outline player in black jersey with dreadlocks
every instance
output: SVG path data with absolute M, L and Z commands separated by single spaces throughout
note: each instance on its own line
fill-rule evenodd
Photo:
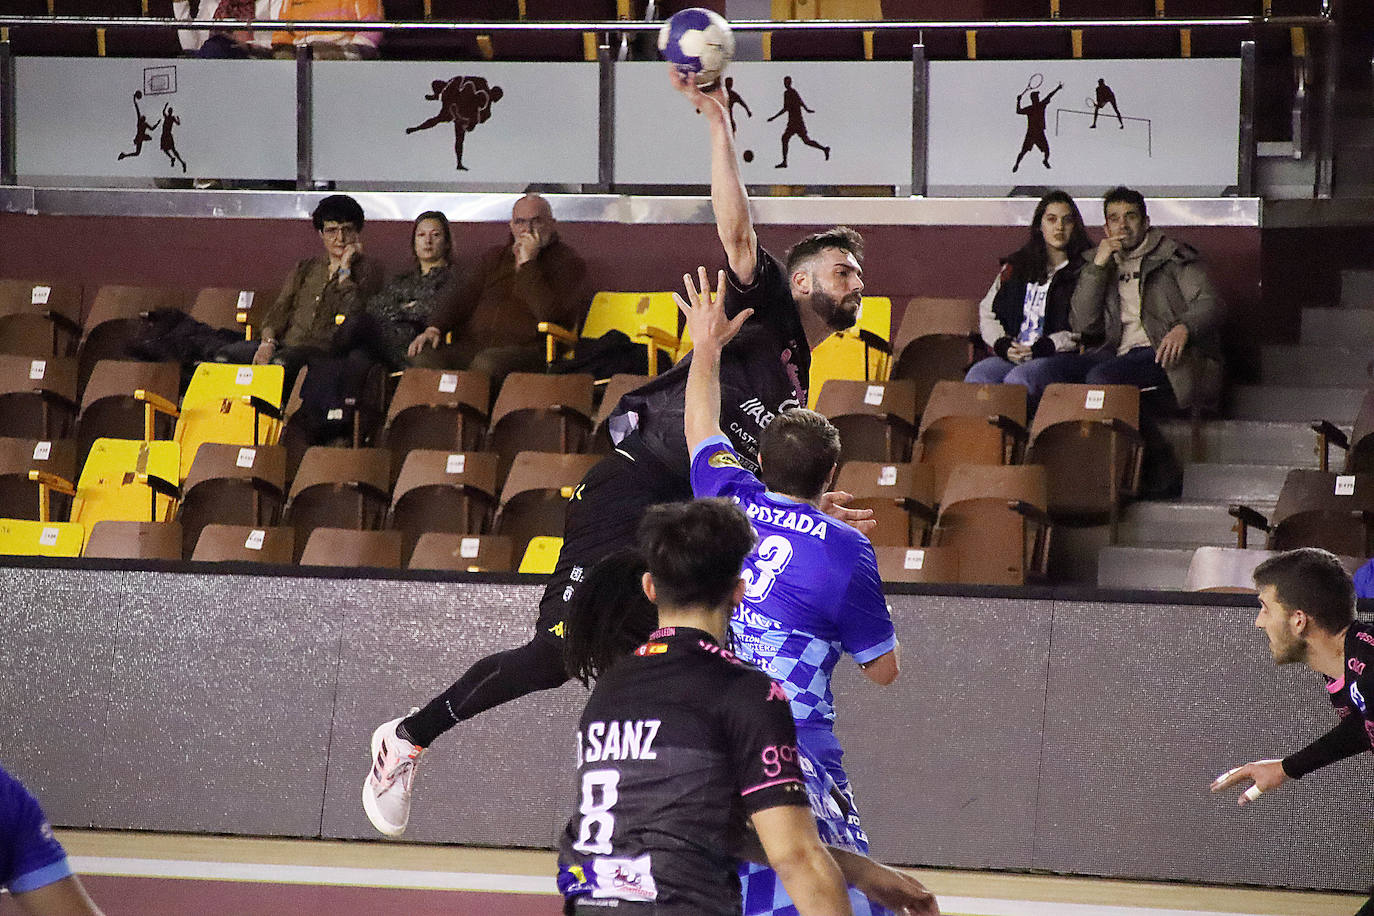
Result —
M 1242 805 L 1326 765 L 1371 749 L 1374 730 L 1369 704 L 1374 701 L 1374 626 L 1355 620 L 1355 593 L 1351 578 L 1334 554 L 1315 548 L 1301 548 L 1276 555 L 1257 566 L 1253 574 L 1261 606 L 1254 625 L 1265 630 L 1275 663 L 1282 665 L 1300 662 L 1325 676 L 1330 701 L 1340 717 L 1339 724 L 1306 747 L 1283 758 L 1259 760 L 1232 769 L 1212 782 L 1213 792 L 1247 781 L 1251 782 L 1238 801 Z M 1374 916 L 1374 897 L 1356 915 Z

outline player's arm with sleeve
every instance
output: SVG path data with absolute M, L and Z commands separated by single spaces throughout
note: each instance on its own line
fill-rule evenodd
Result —
M 721 495 L 732 480 L 739 475 L 753 476 L 740 467 L 720 427 L 721 398 L 720 367 L 723 349 L 750 317 L 752 310 L 746 309 L 732 319 L 726 318 L 719 289 L 724 283 L 724 271 L 719 273 L 716 294 L 711 293 L 705 267 L 698 269 L 699 291 L 690 275 L 683 275 L 687 300 L 675 294 L 674 299 L 684 313 L 694 344 L 684 395 L 684 429 L 691 465 L 691 477 L 694 493 L 700 497 Z M 727 451 L 733 459 L 725 462 L 697 461 L 707 451 Z
M 101 916 L 100 911 L 87 895 L 79 880 L 72 872 L 65 853 L 33 796 L 8 774 L 0 769 L 0 884 L 9 890 L 20 911 L 31 916 Z
M 895 681 L 900 672 L 900 649 L 885 598 L 873 548 L 864 538 L 852 567 L 850 579 L 839 614 L 838 623 L 842 647 L 854 657 L 868 679 L 885 687 Z
M 810 808 L 798 757 L 795 728 L 787 698 L 781 686 L 751 670 L 750 676 L 737 678 L 722 701 L 723 726 L 743 804 L 766 857 L 802 916 L 849 916 L 852 912 L 841 870 L 820 840 Z

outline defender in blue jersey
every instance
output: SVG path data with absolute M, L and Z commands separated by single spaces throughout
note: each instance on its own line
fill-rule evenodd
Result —
M 15 778 L 0 767 L 0 885 L 8 889 L 22 912 L 36 916 L 101 916 L 71 869 L 65 853 L 37 801 Z
M 699 271 L 700 294 L 688 276 L 684 280 L 691 306 L 678 300 L 687 314 L 695 352 L 686 387 L 684 428 L 692 461 L 690 478 L 695 496 L 732 498 L 750 519 L 758 540 L 745 565 L 746 592 L 731 621 L 734 651 L 781 682 L 790 700 L 801 749 L 815 769 L 807 781 L 823 805 L 818 813 L 828 840 L 866 854 L 868 846 L 842 764 L 842 750 L 833 732 L 834 714 L 830 677 L 842 654 L 850 653 L 874 682 L 889 685 L 899 673 L 899 647 L 886 604 L 872 546 L 861 533 L 822 514 L 817 505 L 835 470 L 840 446 L 838 432 L 823 416 L 800 408 L 781 413 L 764 429 L 759 448 L 760 478 L 747 470 L 719 427 L 719 353 L 748 316 L 727 320 L 722 306 L 712 301 L 705 269 Z M 746 913 L 791 914 L 797 912 L 770 871 L 747 865 L 743 872 Z M 856 912 L 886 912 L 855 899 Z M 830 792 L 817 788 L 828 780 Z

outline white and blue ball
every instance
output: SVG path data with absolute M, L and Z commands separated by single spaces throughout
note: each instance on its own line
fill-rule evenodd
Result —
M 688 8 L 673 14 L 661 28 L 658 39 L 658 46 L 661 56 L 668 61 L 681 73 L 693 77 L 698 87 L 712 89 L 734 56 L 734 37 L 728 22 L 714 11 L 701 8 Z

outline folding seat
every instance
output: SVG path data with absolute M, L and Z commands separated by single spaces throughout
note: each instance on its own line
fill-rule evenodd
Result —
M 593 423 L 589 451 L 602 454 L 611 452 L 613 446 L 606 422 L 622 397 L 651 380 L 650 376 L 619 373 L 612 376 L 604 387 L 601 400 L 597 408 Z
M 1137 492 L 1143 449 L 1138 429 L 1140 390 L 1134 385 L 1095 385 L 1058 383 L 1047 386 L 1032 423 L 1025 461 L 1046 467 L 1048 486 L 1048 512 L 1058 520 L 1072 518 L 1095 523 L 1107 520 L 1114 536 L 1122 499 Z
M 177 364 L 114 360 L 102 360 L 94 366 L 83 393 L 76 428 L 79 461 L 83 460 L 91 445 L 97 438 L 152 439 L 172 438 L 175 428 L 174 417 L 151 406 L 148 393 L 168 404 L 175 404 L 178 398 L 181 370 Z
M 765 33 L 764 59 L 776 61 L 860 61 L 873 59 L 874 50 L 873 43 L 875 33 L 871 30 L 849 29 L 827 29 L 823 31 L 795 30 L 779 30 Z
M 76 415 L 77 386 L 75 361 L 71 358 L 0 355 L 0 429 L 8 436 L 49 439 L 69 436 Z
M 417 448 L 468 452 L 480 448 L 490 412 L 491 399 L 489 378 L 484 373 L 417 368 L 406 368 L 392 397 L 380 443 L 392 453 L 393 480 L 399 472 L 406 453 Z
M 0 555 L 21 556 L 80 557 L 84 531 L 83 526 L 75 523 L 49 522 L 0 518 Z
M 1071 20 L 1084 19 L 1151 19 L 1157 16 L 1157 0 L 1049 0 L 1051 17 Z
M 10 37 L 14 54 L 25 56 L 93 56 L 97 49 L 95 29 L 73 29 L 40 25 L 26 25 L 10 28 Z M 69 14 L 67 5 L 56 0 L 6 0 L 5 13 L 12 15 L 36 17 Z
M 70 497 L 62 493 L 52 494 L 30 475 L 36 473 L 45 479 L 70 482 L 76 479 L 75 443 L 69 439 L 51 440 L 5 437 L 0 439 L 0 503 L 7 517 L 30 520 L 67 520 L 70 512 Z
M 562 536 L 568 500 L 575 498 L 576 488 L 590 468 L 600 459 L 598 455 L 521 452 L 515 458 L 502 490 L 500 504 L 493 525 L 493 533 L 510 536 L 514 555 L 523 557 L 528 541 L 537 535 Z
M 891 303 L 887 297 L 864 297 L 859 319 L 853 328 L 830 335 L 811 352 L 808 405 L 813 410 L 826 380 L 835 379 L 881 381 L 887 380 L 890 365 Z
M 200 363 L 182 399 L 174 437 L 182 449 L 181 479 L 185 479 L 199 447 L 204 442 L 245 445 L 273 445 L 277 443 L 281 427 L 284 367 L 277 365 L 247 365 Z
M 198 292 L 188 311 L 191 317 L 215 328 L 236 330 L 245 333 L 245 339 L 251 339 L 251 329 L 258 325 L 258 320 L 273 304 L 276 292 L 268 289 L 246 289 L 234 287 L 206 287 Z
M 1374 522 L 1374 474 L 1338 475 L 1317 470 L 1294 469 L 1286 475 L 1272 517 L 1266 520 L 1262 514 L 1248 506 L 1231 505 L 1227 512 L 1236 519 L 1237 548 L 1248 547 L 1248 529 L 1253 528 L 1267 532 L 1267 549 L 1281 551 L 1304 547 L 1319 547 L 1342 556 L 1367 557 L 1374 553 L 1374 543 L 1370 530 Z
M 102 438 L 93 442 L 76 485 L 70 520 L 82 524 L 88 533 L 97 522 L 107 519 L 135 521 L 168 521 L 172 519 L 180 492 L 176 482 L 180 465 L 180 448 L 175 442 Z
M 209 562 L 247 562 L 282 565 L 293 564 L 295 533 L 291 526 L 262 527 L 210 524 L 202 530 L 190 559 Z
M 1161 25 L 1125 28 L 1093 27 L 1082 29 L 1081 46 L 1082 57 L 1094 59 L 1170 59 L 1182 56 L 1182 33 L 1179 27 Z M 1086 100 L 1070 97 L 1062 100 L 1056 100 L 1058 107 L 1077 108 L 1090 107 L 1083 104 Z M 1114 114 L 1109 110 L 1101 113 L 1103 119 L 1109 115 L 1115 120 Z M 1123 115 L 1129 115 L 1130 111 L 1123 111 Z
M 105 359 L 126 359 L 132 344 L 138 339 L 143 327 L 142 316 L 148 312 L 167 308 L 183 310 L 190 304 L 191 296 L 182 290 L 168 288 L 120 285 L 102 285 L 97 291 L 84 323 L 84 333 L 78 351 L 78 389 L 83 390 L 96 362 Z
M 80 316 L 83 287 L 77 283 L 7 279 L 0 281 L 0 353 L 42 357 L 71 355 L 81 334 Z
M 95 523 L 81 555 L 86 558 L 182 560 L 183 540 L 181 524 L 175 521 L 156 522 L 112 520 L 108 519 Z
M 401 531 L 363 530 L 321 527 L 313 530 L 309 535 L 299 561 L 302 566 L 358 567 L 388 569 L 401 569 L 402 541 Z
M 447 532 L 473 535 L 485 533 L 490 527 L 497 503 L 497 454 L 487 452 L 458 453 L 440 450 L 416 449 L 408 453 L 392 493 L 389 526 L 403 533 L 403 556 L 408 556 L 421 535 L 427 532 Z
M 387 31 L 382 37 L 381 56 L 388 60 L 452 60 L 473 59 L 476 55 L 472 34 L 468 33 L 434 30 Z M 454 5 L 428 0 L 383 0 L 384 18 L 389 21 L 417 21 L 430 19 L 457 18 L 435 15 L 444 11 L 441 7 Z
M 182 55 L 176 29 L 118 28 L 104 29 L 103 53 L 108 56 L 154 58 L 175 58 Z M 159 18 L 170 19 L 174 18 L 171 0 L 102 0 L 97 4 L 90 0 L 86 0 L 87 7 L 99 5 L 99 15 L 127 17 Z
M 594 32 L 540 31 L 504 32 L 491 37 L 495 58 L 502 60 L 580 61 L 596 61 L 599 35 Z M 534 21 L 581 20 L 596 21 L 613 20 L 617 18 L 620 5 L 614 0 L 524 0 L 522 20 Z M 623 4 L 628 13 L 628 1 Z
M 977 299 L 914 298 L 909 302 L 893 341 L 893 362 L 890 379 L 912 379 L 916 384 L 916 407 L 918 415 L 923 411 L 934 384 L 941 380 L 961 381 L 973 359 L 973 346 L 978 332 Z
M 538 331 L 546 335 L 546 361 L 552 366 L 568 349 L 576 350 L 581 343 L 601 338 L 610 331 L 618 331 L 644 347 L 646 352 L 645 371 L 648 375 L 656 375 L 679 357 L 682 346 L 680 327 L 680 312 L 670 292 L 613 292 L 601 291 L 594 295 L 579 334 L 552 322 L 540 322 Z
M 246 446 L 205 442 L 199 446 L 183 484 L 178 517 L 184 532 L 183 553 L 190 556 L 202 529 L 212 523 L 263 527 L 276 524 L 281 516 L 285 499 L 285 449 L 281 446 Z
M 964 581 L 960 576 L 958 552 L 952 547 L 922 547 L 874 546 L 881 579 L 885 582 L 918 583 L 958 583 Z
M 904 462 L 909 459 L 916 428 L 915 384 L 908 380 L 872 382 L 831 379 L 824 384 L 817 400 L 817 411 L 825 415 L 841 434 L 841 463 L 856 460 L 888 462 Z
M 1330 447 L 1335 446 L 1346 452 L 1343 468 L 1345 474 L 1374 472 L 1374 388 L 1365 393 L 1351 431 L 1349 437 L 1338 427 L 1326 419 L 1312 423 L 1312 427 L 1318 438 L 1317 445 L 1320 471 L 1330 470 Z
M 1036 61 L 1066 59 L 1071 56 L 1071 40 L 1068 28 L 996 27 L 986 27 L 966 32 L 966 42 L 969 59 L 992 60 L 1027 60 Z M 1043 97 L 1054 89 L 1054 85 L 1043 85 L 1039 90 Z M 1048 10 L 1042 7 L 1039 16 L 1047 16 Z M 1055 99 L 1060 103 L 1065 100 Z
M 407 563 L 407 569 L 415 569 L 469 572 L 481 571 L 506 572 L 513 569 L 513 550 L 510 537 L 498 535 L 466 535 L 438 532 L 429 532 L 420 536 Z
M 1185 580 L 1184 590 L 1230 593 L 1255 593 L 1252 575 L 1255 567 L 1260 563 L 1277 554 L 1277 552 L 1257 549 L 1244 549 L 1210 546 L 1196 548 L 1191 559 Z
M 918 461 L 931 467 L 934 475 L 934 495 L 938 503 L 951 470 L 962 464 L 1015 464 L 1020 462 L 1026 439 L 1027 393 L 1023 385 L 989 385 L 941 380 L 935 384 L 922 417 L 913 456 Z
M 1045 469 L 1039 466 L 964 465 L 954 469 L 948 480 L 932 540 L 933 546 L 951 548 L 957 552 L 960 580 L 969 584 L 1023 585 L 1029 579 L 1045 578 L 1053 523 L 1046 512 L 1047 492 Z
M 875 546 L 905 547 L 924 544 L 936 519 L 932 468 L 922 464 L 851 461 L 842 465 L 834 487 L 853 496 L 849 504 L 852 508 L 873 510 L 877 527 L 867 535 Z
M 511 373 L 506 378 L 493 406 L 486 447 L 500 456 L 498 479 L 504 479 L 516 454 L 521 451 L 576 453 L 585 452 L 590 440 L 593 393 L 593 378 L 586 374 L 546 375 L 534 373 Z
M 382 527 L 389 500 L 389 455 L 385 450 L 376 448 L 347 448 L 316 446 L 307 450 L 291 485 L 285 518 L 297 531 L 297 550 L 303 549 L 311 531 L 319 527 L 331 527 L 370 530 Z
M 911 61 L 913 45 L 919 44 L 923 46 L 927 60 L 964 60 L 967 56 L 967 40 L 965 30 L 957 28 L 928 28 L 924 29 L 890 29 L 876 32 L 873 39 L 874 59 Z M 960 3 L 952 3 L 943 7 L 940 15 L 905 16 L 897 17 L 889 14 L 887 18 L 930 20 L 945 19 L 960 20 L 981 18 L 981 13 L 976 11 L 966 15 L 955 14 L 962 8 Z M 978 6 L 977 0 L 965 0 L 964 6 Z M 945 9 L 952 11 L 946 14 Z
M 554 571 L 562 548 L 563 538 L 553 536 L 534 536 L 529 542 L 518 567 L 518 572 L 528 574 L 548 575 Z

